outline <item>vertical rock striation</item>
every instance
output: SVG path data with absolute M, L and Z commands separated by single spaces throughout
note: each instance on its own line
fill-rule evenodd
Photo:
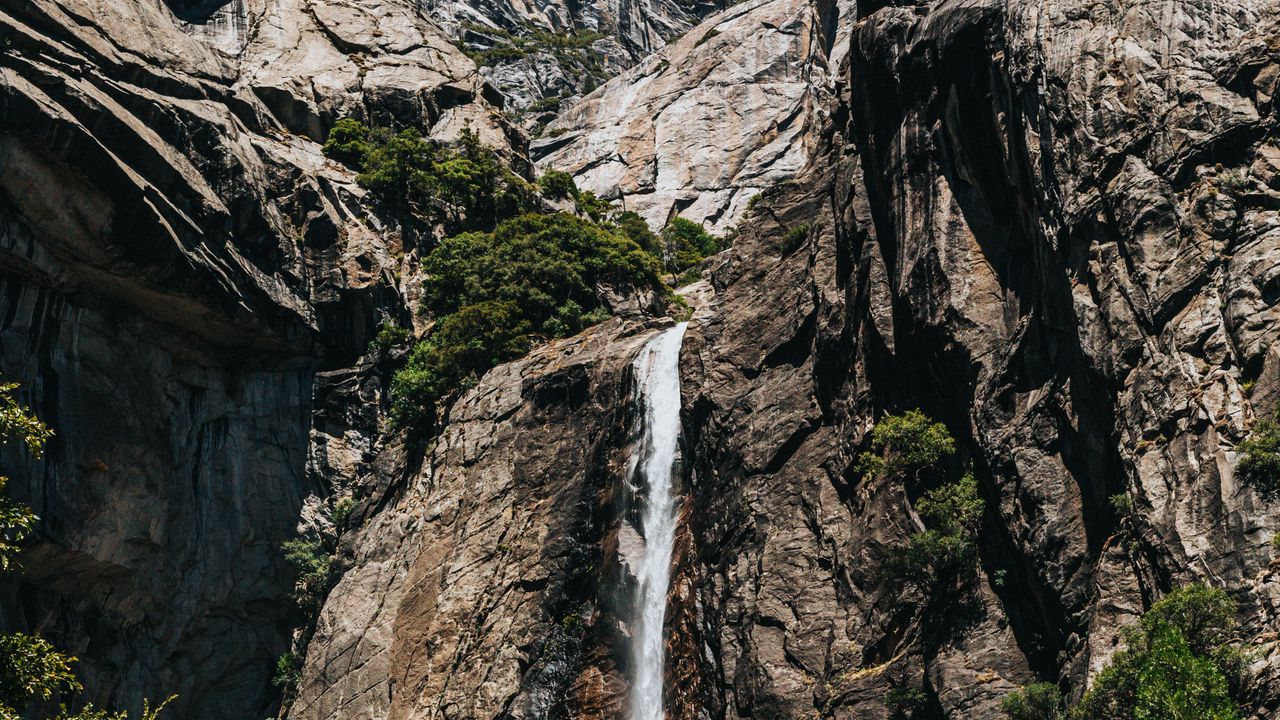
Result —
M 829 107 L 829 58 L 843 31 L 852 25 L 848 3 L 804 0 L 754 0 L 725 9 L 581 101 L 564 110 L 530 148 L 539 167 L 570 172 L 580 188 L 613 200 L 641 215 L 656 229 L 678 214 L 722 233 L 734 227 L 755 195 L 798 174 L 814 151 L 822 114 Z
M 999 698 L 1017 685 L 1043 678 L 1080 693 L 1117 646 L 1118 631 L 1167 589 L 1197 579 L 1228 587 L 1244 609 L 1243 639 L 1255 654 L 1251 714 L 1268 718 L 1277 707 L 1274 637 L 1268 629 L 1278 591 L 1272 567 L 1275 503 L 1233 477 L 1234 446 L 1276 400 L 1274 298 L 1276 198 L 1275 3 L 1017 3 L 960 1 L 908 7 L 871 7 L 855 31 L 847 115 L 829 127 L 832 142 L 800 184 L 770 193 L 752 214 L 749 231 L 711 273 L 716 301 L 689 326 L 688 431 L 694 438 L 697 558 L 683 572 L 699 589 L 710 714 L 729 717 L 887 717 L 881 698 L 894 685 L 924 687 L 932 716 L 994 718 Z M 858 477 L 852 463 L 878 413 L 917 407 L 944 421 L 961 440 L 960 462 L 973 466 L 986 499 L 980 583 L 967 616 L 949 616 L 943 637 L 928 631 L 929 598 L 887 595 L 876 575 L 887 545 L 900 543 L 919 526 L 902 488 Z M 1120 518 L 1107 498 L 1122 492 L 1134 498 L 1134 515 Z
M 1252 720 L 1280 712 L 1275 502 L 1234 477 L 1235 447 L 1279 399 L 1280 148 L 1276 148 L 1280 15 L 1276 0 L 952 0 L 843 6 L 760 0 L 730 8 L 563 114 L 536 150 L 540 159 L 659 223 L 675 212 L 743 232 L 700 283 L 681 358 L 685 472 L 666 624 L 667 715 L 674 718 L 888 718 L 883 695 L 894 686 L 923 689 L 928 717 L 988 720 L 1011 688 L 1044 679 L 1079 695 L 1117 646 L 1118 631 L 1170 588 L 1197 579 L 1229 588 L 1243 610 Z M 619 519 L 633 426 L 631 361 L 663 324 L 637 315 L 612 320 L 491 371 L 449 411 L 447 427 L 425 447 L 376 434 L 385 366 L 364 351 L 381 314 L 408 320 L 417 264 L 431 233 L 367 211 L 349 170 L 324 161 L 315 141 L 342 114 L 419 125 L 444 138 L 469 121 L 495 143 L 513 138 L 472 65 L 414 3 L 382 0 L 178 2 L 33 0 L 0 9 L 0 361 L 59 435 L 41 464 L 16 460 L 12 490 L 45 518 L 22 582 L 0 594 L 0 625 L 44 630 L 80 656 L 92 699 L 115 704 L 178 691 L 173 717 L 241 718 L 271 711 L 270 660 L 286 647 L 292 617 L 278 545 L 332 487 L 359 484 L 363 496 L 340 552 L 341 578 L 323 605 L 291 718 L 617 718 L 629 693 L 627 527 Z M 854 471 L 877 417 L 918 407 L 948 425 L 960 448 L 947 473 L 973 469 L 984 499 L 979 577 L 959 609 L 886 588 L 879 570 L 888 551 L 922 526 L 904 486 Z M 576 27 L 548 5 L 548 27 Z
M 23 399 L 58 432 L 42 462 L 25 461 L 13 447 L 3 450 L 10 491 L 40 514 L 39 537 L 24 560 L 25 573 L 0 591 L 0 628 L 41 631 L 75 656 L 92 702 L 138 711 L 143 697 L 180 696 L 166 713 L 176 718 L 262 718 L 279 702 L 270 675 L 297 619 L 289 595 L 294 580 L 278 548 L 320 496 L 367 471 L 381 389 L 379 375 L 357 366 L 381 315 L 411 316 L 396 282 L 412 285 L 428 233 L 366 209 L 352 171 L 325 160 L 317 144 L 335 118 L 350 113 L 426 127 L 436 137 L 451 137 L 467 121 L 491 143 L 506 145 L 507 131 L 473 66 L 411 2 L 155 2 L 151 0 L 30 0 L 0 7 L 0 366 L 6 379 L 24 382 Z

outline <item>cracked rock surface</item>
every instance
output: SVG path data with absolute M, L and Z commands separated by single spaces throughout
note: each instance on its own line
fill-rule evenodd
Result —
M 381 395 L 379 375 L 357 367 L 382 316 L 408 321 L 418 259 L 431 234 L 367 210 L 352 171 L 324 159 L 317 142 L 337 116 L 352 114 L 425 126 L 434 137 L 449 138 L 468 122 L 491 143 L 508 149 L 508 128 L 486 98 L 486 85 L 469 60 L 409 1 L 160 3 L 149 0 L 33 0 L 0 7 L 0 366 L 6 379 L 23 383 L 22 399 L 58 432 L 40 463 L 3 448 L 9 492 L 41 515 L 38 538 L 23 561 L 25 572 L 0 584 L 0 628 L 41 632 L 79 659 L 76 668 L 94 704 L 138 711 L 143 697 L 179 696 L 166 716 L 236 720 L 269 715 L 279 699 L 270 677 L 298 619 L 289 596 L 294 581 L 278 547 L 322 498 L 366 471 Z
M 684 501 L 669 599 L 668 718 L 885 718 L 889 688 L 921 688 L 928 717 L 989 720 L 1013 687 L 1044 679 L 1078 696 L 1115 650 L 1119 631 L 1171 588 L 1199 579 L 1228 589 L 1243 610 L 1239 639 L 1249 652 L 1247 719 L 1268 720 L 1280 712 L 1280 564 L 1275 563 L 1276 502 L 1235 478 L 1236 446 L 1280 398 L 1280 147 L 1280 7 L 1275 0 L 959 0 L 825 4 L 758 0 L 730 8 L 564 112 L 535 149 L 540 162 L 660 223 L 674 211 L 741 234 L 686 293 L 694 309 L 682 353 Z M 270 673 L 296 622 L 279 545 L 333 492 L 360 491 L 288 716 L 302 720 L 456 718 L 614 718 L 623 712 L 629 674 L 626 555 L 637 542 L 624 508 L 634 353 L 669 321 L 631 312 L 490 371 L 449 410 L 446 427 L 423 443 L 378 434 L 386 371 L 396 360 L 365 352 L 380 316 L 408 323 L 427 232 L 368 211 L 350 171 L 324 160 L 314 140 L 336 116 L 412 119 L 444 137 L 470 119 L 495 142 L 511 137 L 473 66 L 414 4 L 382 0 L 182 2 L 34 0 L 0 9 L 0 199 L 0 363 L 59 434 L 39 464 L 2 449 L 11 491 L 43 517 L 21 581 L 0 585 L 0 628 L 39 629 L 76 654 L 92 700 L 127 706 L 177 691 L 172 718 L 260 718 L 274 711 Z M 886 588 L 879 571 L 887 551 L 922 526 L 911 504 L 920 488 L 858 475 L 853 465 L 878 417 L 917 408 L 947 424 L 959 449 L 942 473 L 974 472 L 984 499 L 979 572 L 958 607 Z M 1132 498 L 1123 517 L 1109 497 Z
M 656 229 L 676 214 L 704 224 L 717 233 L 729 230 L 742 216 L 752 196 L 797 175 L 813 152 L 820 115 L 828 106 L 830 72 L 828 62 L 839 40 L 847 42 L 852 10 L 850 4 L 801 0 L 755 0 L 735 5 L 711 17 L 634 68 L 563 111 L 530 146 L 538 167 L 569 172 L 580 188 L 617 201 L 642 215 Z

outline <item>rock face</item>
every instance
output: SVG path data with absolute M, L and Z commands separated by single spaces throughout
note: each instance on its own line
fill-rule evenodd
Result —
M 541 112 L 561 99 L 583 94 L 637 62 L 694 26 L 700 19 L 724 4 L 718 0 L 594 0 L 584 3 L 563 0 L 534 4 L 504 0 L 465 2 L 455 0 L 423 0 L 422 5 L 450 37 L 456 38 L 479 62 L 482 73 L 505 95 L 511 110 Z
M 1077 695 L 1115 649 L 1119 629 L 1168 589 L 1198 579 L 1230 588 L 1243 609 L 1242 639 L 1255 654 L 1251 717 L 1271 717 L 1280 703 L 1273 622 L 1278 590 L 1270 541 L 1277 529 L 1274 503 L 1233 477 L 1234 446 L 1276 401 L 1276 266 L 1275 79 L 1278 70 L 1276 3 L 1169 3 L 1157 13 L 1141 3 L 964 2 L 877 8 L 855 30 L 847 123 L 837 112 L 830 148 L 808 177 L 760 202 L 747 233 L 711 274 L 717 300 L 690 325 L 686 367 L 697 558 L 684 571 L 697 588 L 702 633 L 687 649 L 708 692 L 699 703 L 713 717 L 887 717 L 881 698 L 894 685 L 924 688 L 930 717 L 993 718 L 1001 695 L 1036 678 L 1059 683 Z M 919 526 L 902 487 L 860 478 L 852 463 L 877 415 L 918 407 L 945 421 L 960 440 L 960 461 L 977 475 L 988 507 L 982 530 L 982 578 L 965 615 L 947 614 L 945 634 L 930 631 L 931 598 L 887 595 L 876 576 L 886 548 Z M 1121 518 L 1107 497 L 1124 493 L 1136 510 Z
M 476 74 L 476 68 L 454 45 L 449 34 L 431 22 L 415 0 L 284 0 L 227 0 L 189 4 L 179 0 L 169 0 L 184 29 L 216 49 L 224 71 L 233 74 L 233 89 L 251 97 L 284 129 L 322 142 L 336 119 L 351 115 L 382 126 L 426 127 L 430 136 L 450 139 L 468 124 L 491 146 L 504 147 L 514 138 L 492 115 L 503 104 L 500 94 Z
M 851 26 L 851 5 L 807 0 L 752 0 L 723 11 L 560 114 L 531 148 L 539 168 L 570 172 L 580 188 L 617 201 L 659 228 L 675 214 L 704 223 L 719 233 L 732 228 L 745 211 L 751 198 L 765 189 L 796 176 L 813 152 L 820 111 L 829 106 L 829 58 L 841 29 Z
M 618 710 L 624 685 L 616 671 L 619 609 L 616 518 L 629 428 L 628 369 L 631 355 L 654 334 L 636 321 L 613 320 L 571 340 L 556 342 L 490 373 L 451 410 L 448 425 L 425 458 L 409 464 L 407 477 L 366 502 L 378 512 L 349 540 L 345 549 L 349 569 L 329 596 L 310 647 L 299 697 L 290 710 L 290 718 L 574 717 Z M 388 447 L 383 465 L 405 467 L 400 448 Z
M 334 118 L 350 113 L 425 125 L 444 138 L 468 122 L 492 143 L 505 143 L 506 133 L 473 67 L 410 2 L 173 3 L 168 6 L 148 0 L 34 0 L 0 8 L 0 284 L 0 360 L 5 378 L 24 383 L 22 398 L 59 433 L 41 463 L 4 448 L 10 491 L 41 515 L 40 538 L 24 560 L 25 574 L 0 592 L 0 627 L 38 630 L 81 659 L 77 667 L 95 704 L 139 709 L 142 698 L 179 694 L 170 715 L 181 718 L 262 718 L 279 700 L 269 678 L 297 620 L 289 595 L 294 580 L 278 548 L 317 500 L 362 472 L 381 391 L 375 376 L 351 371 L 383 315 L 410 317 L 394 278 L 412 284 L 423 237 L 364 209 L 351 171 L 324 160 L 316 143 Z
M 1046 679 L 1078 696 L 1117 646 L 1118 631 L 1170 588 L 1199 579 L 1230 589 L 1243 610 L 1240 639 L 1250 650 L 1248 718 L 1280 713 L 1280 565 L 1275 564 L 1276 503 L 1234 477 L 1235 446 L 1280 397 L 1278 350 L 1280 5 L 1274 0 L 1135 2 L 1124 0 L 946 0 L 921 5 L 859 0 L 856 12 L 783 0 L 732 7 L 565 113 L 540 159 L 660 223 L 674 210 L 722 229 L 742 218 L 742 233 L 693 290 L 683 357 L 685 502 L 669 601 L 668 718 L 889 718 L 883 695 L 894 686 L 922 689 L 928 718 L 989 720 L 1013 687 Z M 625 547 L 636 542 L 622 513 L 632 420 L 630 359 L 667 319 L 620 317 L 491 371 L 451 408 L 445 428 L 427 443 L 376 434 L 387 358 L 362 357 L 380 313 L 410 319 L 407 300 L 423 238 L 361 209 L 350 173 L 318 155 L 315 132 L 342 114 L 421 119 L 442 134 L 469 118 L 506 137 L 478 78 L 411 5 L 384 2 L 174 3 L 40 0 L 1 10 L 0 207 L 4 263 L 0 360 L 60 435 L 41 464 L 4 455 L 16 492 L 45 518 L 22 583 L 0 596 L 3 627 L 40 628 L 80 655 L 92 699 L 113 704 L 180 692 L 173 718 L 241 718 L 272 711 L 271 659 L 288 647 L 291 580 L 276 547 L 336 488 L 359 487 L 356 506 L 288 715 L 295 718 L 614 718 L 628 692 Z M 911 504 L 920 488 L 861 476 L 853 466 L 877 417 L 918 407 L 949 426 L 959 450 L 945 472 L 973 471 L 985 501 L 978 576 L 958 608 L 886 588 L 879 573 L 887 551 L 922 526 Z

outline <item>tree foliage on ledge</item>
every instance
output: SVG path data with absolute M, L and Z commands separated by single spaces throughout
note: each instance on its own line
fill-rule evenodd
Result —
M 1008 720 L 1066 720 L 1062 694 L 1057 685 L 1042 682 L 1028 685 L 1003 697 L 999 708 Z
M 1000 704 L 1008 720 L 1238 720 L 1242 716 L 1237 699 L 1241 693 L 1241 653 L 1230 644 L 1236 623 L 1236 606 L 1224 591 L 1196 583 L 1174 591 L 1152 606 L 1137 625 L 1124 630 L 1124 645 L 1098 675 L 1079 703 L 1066 711 L 1056 686 L 1041 682 L 1010 694 Z
M 943 601 L 952 597 L 955 590 L 976 573 L 978 565 L 977 542 L 984 506 L 975 477 L 968 472 L 959 479 L 946 482 L 927 492 L 914 503 L 914 508 L 924 521 L 926 529 L 911 535 L 903 545 L 889 548 L 881 570 L 886 580 L 915 587 L 932 601 Z M 954 440 L 945 426 L 934 421 L 919 410 L 912 410 L 903 414 L 886 416 L 871 431 L 871 451 L 860 454 L 856 466 L 863 474 L 905 479 L 906 472 L 934 466 L 956 450 Z
M 1238 457 L 1236 471 L 1241 480 L 1265 494 L 1273 495 L 1280 491 L 1280 425 L 1274 418 L 1262 418 L 1255 421 L 1248 438 L 1237 445 Z
M 944 425 L 933 420 L 918 409 L 899 415 L 887 416 L 877 423 L 871 434 L 872 451 L 864 452 L 859 456 L 856 468 L 863 476 L 879 474 L 897 476 L 907 471 L 935 465 L 944 457 L 955 453 L 954 440 Z
M 890 549 L 885 566 L 885 575 L 911 585 L 938 598 L 945 597 L 959 583 L 973 576 L 977 569 L 977 538 L 984 504 L 979 494 L 976 480 L 972 474 L 965 474 L 960 480 L 946 483 L 928 493 L 916 503 L 916 509 L 926 521 L 928 529 L 912 535 L 906 544 Z
M 446 240 L 424 260 L 427 277 L 420 309 L 436 319 L 436 329 L 411 351 L 408 363 L 392 380 L 392 422 L 401 427 L 419 427 L 433 422 L 437 405 L 473 384 L 487 369 L 525 354 L 537 340 L 570 336 L 610 315 L 599 294 L 606 287 L 666 293 L 655 259 L 619 231 L 566 213 L 525 214 L 502 223 L 491 233 L 463 233 Z
M 679 275 L 697 267 L 705 259 L 721 249 L 719 240 L 705 229 L 702 224 L 677 216 L 663 228 L 659 236 L 660 244 L 660 254 L 666 271 L 674 275 Z
M 447 146 L 422 137 L 418 129 L 410 128 L 394 133 L 386 128 L 370 128 L 354 119 L 346 118 L 336 122 L 323 147 L 325 154 L 360 170 L 357 181 L 388 207 L 423 214 L 443 222 L 450 232 L 491 229 L 500 221 L 535 207 L 537 194 L 535 186 L 512 172 L 495 150 L 484 145 L 470 128 L 463 128 L 456 146 Z

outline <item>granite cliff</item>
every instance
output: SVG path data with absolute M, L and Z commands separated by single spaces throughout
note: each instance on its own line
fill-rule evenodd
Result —
M 1120 631 L 1169 590 L 1197 579 L 1227 589 L 1239 605 L 1250 720 L 1280 713 L 1275 500 L 1236 477 L 1237 446 L 1280 399 L 1276 275 L 1280 272 L 1279 7 L 1274 0 L 1098 0 L 808 3 L 765 0 L 732 7 L 563 112 L 534 153 L 660 224 L 674 209 L 738 234 L 684 293 L 693 309 L 682 352 L 684 498 L 668 615 L 668 718 L 890 718 L 883 697 L 894 686 L 922 689 L 920 717 L 987 720 L 1015 687 L 1044 679 L 1077 696 L 1117 649 Z M 30 1 L 0 10 L 0 208 L 4 215 L 0 361 L 59 434 L 44 460 L 12 466 L 12 492 L 44 517 L 21 579 L 0 592 L 0 626 L 42 629 L 76 651 L 92 698 L 135 708 L 143 695 L 181 694 L 173 718 L 245 718 L 273 711 L 272 664 L 298 624 L 278 543 L 320 525 L 337 495 L 357 501 L 343 525 L 332 585 L 307 644 L 290 718 L 617 718 L 627 693 L 626 618 L 626 457 L 635 438 L 631 359 L 669 320 L 635 309 L 486 373 L 430 439 L 383 432 L 383 380 L 398 357 L 368 351 L 381 316 L 411 322 L 421 257 L 434 230 L 375 210 L 348 169 L 324 159 L 316 142 L 340 115 L 386 118 L 447 137 L 468 121 L 523 165 L 523 138 L 503 121 L 481 75 L 420 7 L 391 0 L 180 4 Z M 876 419 L 919 407 L 956 437 L 954 469 L 971 468 L 983 501 L 978 572 L 965 607 L 939 630 L 930 596 L 890 591 L 878 572 L 888 551 L 922 526 L 906 487 L 856 470 Z

